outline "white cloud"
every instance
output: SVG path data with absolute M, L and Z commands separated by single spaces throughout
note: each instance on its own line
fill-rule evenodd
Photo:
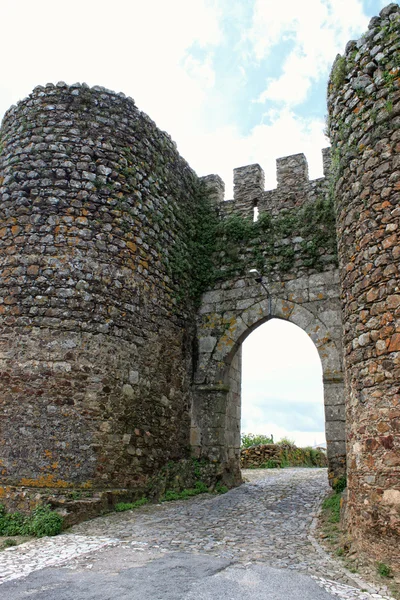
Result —
M 256 433 L 273 434 L 275 440 L 285 437 L 293 438 L 298 445 L 311 445 L 320 444 L 326 440 L 323 430 L 323 395 L 322 368 L 317 349 L 305 332 L 291 323 L 277 319 L 273 319 L 255 330 L 244 342 L 242 348 L 242 416 L 241 431 L 248 433 Z
M 289 0 L 282 4 L 273 3 L 268 0 L 256 0 L 252 28 L 247 37 L 253 44 L 254 57 L 258 60 L 267 56 L 275 46 L 278 53 L 280 48 L 276 44 L 286 38 L 292 40 L 294 47 L 284 62 L 283 73 L 275 79 L 267 79 L 265 90 L 256 98 L 260 102 L 271 100 L 293 106 L 303 103 L 312 83 L 328 73 L 336 54 L 343 51 L 346 43 L 353 36 L 358 36 L 366 29 L 368 20 L 363 11 L 361 0 L 308 0 L 306 5 L 295 0 Z
M 212 88 L 215 83 L 215 72 L 212 66 L 212 55 L 210 54 L 203 60 L 195 59 L 192 55 L 188 55 L 184 61 L 184 69 L 191 78 L 196 81 L 203 90 Z
M 63 80 L 69 83 L 84 81 L 91 85 L 100 85 L 131 95 L 140 107 L 165 129 L 173 130 L 177 119 L 188 122 L 205 98 L 205 83 L 212 85 L 213 75 L 210 60 L 206 59 L 204 65 L 187 60 L 188 50 L 193 44 L 203 48 L 210 48 L 221 42 L 222 36 L 219 24 L 220 17 L 217 8 L 205 0 L 190 3 L 185 0 L 148 0 L 144 2 L 137 0 L 116 0 L 111 4 L 104 0 L 70 0 L 66 6 L 50 0 L 21 0 L 17 2 L 6 0 L 2 5 L 2 21 L 4 25 L 0 42 L 3 57 L 0 87 L 0 114 L 19 99 L 29 94 L 35 85 Z
M 198 121 L 195 127 L 192 122 L 190 130 L 177 123 L 177 130 L 179 134 L 179 148 L 183 156 L 191 156 L 190 163 L 200 176 L 217 172 L 226 184 L 226 200 L 232 197 L 233 168 L 256 162 L 262 166 L 266 175 L 266 190 L 276 187 L 276 157 L 305 152 L 309 165 L 310 178 L 322 177 L 322 162 L 321 149 L 327 146 L 328 142 L 323 133 L 324 123 L 323 119 L 308 119 L 297 117 L 294 112 L 288 109 L 267 111 L 264 116 L 265 122 L 253 128 L 248 135 L 242 135 L 234 124 L 208 132 L 202 121 Z M 196 146 L 192 143 L 196 139 Z
M 316 74 L 315 67 L 315 57 L 310 54 L 299 54 L 293 51 L 288 57 L 283 66 L 283 73 L 277 78 L 268 80 L 266 89 L 258 96 L 257 101 L 263 103 L 267 100 L 270 100 L 292 106 L 303 103 L 311 87 L 314 78 Z

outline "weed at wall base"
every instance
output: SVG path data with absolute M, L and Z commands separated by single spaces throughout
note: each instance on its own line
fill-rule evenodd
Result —
M 7 513 L 4 506 L 0 504 L 0 535 L 7 536 L 26 535 L 40 537 L 56 535 L 61 532 L 63 524 L 63 518 L 57 513 L 51 510 L 49 505 L 40 506 L 33 510 L 29 516 L 18 512 L 12 513 Z

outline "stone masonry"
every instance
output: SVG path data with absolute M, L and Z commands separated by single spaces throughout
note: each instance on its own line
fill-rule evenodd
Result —
M 45 498 L 57 499 L 68 493 L 103 494 L 102 510 L 117 498 L 158 497 L 157 477 L 168 470 L 178 487 L 191 469 L 194 478 L 205 468 L 210 486 L 221 480 L 230 485 L 239 483 L 241 343 L 257 327 L 271 318 L 285 319 L 304 329 L 316 345 L 323 369 L 329 478 L 331 482 L 345 473 L 347 433 L 348 475 L 347 523 L 355 542 L 375 556 L 389 561 L 399 559 L 399 360 L 400 352 L 398 267 L 400 70 L 399 55 L 399 7 L 393 3 L 383 10 L 360 41 L 348 43 L 345 56 L 336 59 L 329 84 L 329 125 L 333 152 L 323 151 L 325 177 L 310 182 L 305 156 L 298 154 L 277 160 L 277 189 L 264 191 L 264 173 L 257 163 L 234 170 L 234 199 L 224 200 L 222 179 L 214 175 L 199 179 L 178 153 L 172 140 L 135 106 L 133 100 L 100 87 L 89 89 L 85 84 L 40 86 L 4 115 L 0 138 L 0 501 L 23 510 Z M 257 281 L 248 272 L 255 267 L 261 273 Z
M 189 418 L 192 351 L 194 334 L 194 311 L 189 300 L 178 305 L 176 298 L 192 267 L 176 269 L 173 263 L 175 248 L 181 243 L 183 261 L 188 234 L 181 222 L 195 212 L 198 184 L 196 175 L 177 153 L 173 142 L 124 95 L 78 84 L 68 87 L 64 83 L 36 88 L 30 97 L 8 111 L 2 125 L 0 232 L 1 263 L 0 296 L 0 427 L 1 481 L 0 496 L 11 497 L 14 489 L 133 489 L 141 493 L 154 473 L 168 461 L 189 457 Z
M 338 57 L 333 67 L 328 90 L 329 126 L 333 149 L 335 191 L 344 327 L 344 353 L 346 380 L 346 393 L 348 472 L 347 522 L 351 533 L 363 549 L 384 561 L 400 564 L 400 303 L 399 276 L 400 250 L 398 235 L 400 220 L 400 51 L 400 7 L 392 3 L 382 10 L 379 17 L 372 19 L 367 33 L 357 42 L 349 42 L 343 57 Z
M 339 276 L 336 259 L 336 239 L 327 178 L 309 181 L 307 163 L 303 154 L 277 159 L 277 190 L 263 191 L 264 173 L 258 164 L 234 170 L 234 200 L 225 201 L 223 197 L 224 186 L 218 176 L 209 176 L 204 179 L 211 198 L 217 207 L 220 220 L 220 244 L 215 250 L 214 261 L 220 271 L 213 287 L 203 295 L 198 317 L 198 357 L 193 393 L 191 443 L 198 456 L 206 456 L 226 464 L 233 482 L 240 480 L 239 464 L 240 450 L 240 355 L 242 342 L 254 329 L 271 318 L 286 319 L 306 331 L 318 349 L 323 371 L 327 443 L 330 481 L 345 474 L 345 423 L 341 344 L 342 327 L 341 322 Z M 263 276 L 262 283 L 255 281 L 249 272 L 255 266 Z M 323 153 L 326 170 L 329 164 L 329 153 L 326 149 Z M 259 210 L 259 221 L 254 222 L 254 206 Z

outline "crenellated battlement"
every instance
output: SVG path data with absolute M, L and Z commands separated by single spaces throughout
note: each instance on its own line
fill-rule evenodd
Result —
M 298 154 L 292 155 L 280 158 L 277 159 L 277 182 L 278 188 L 298 186 L 309 182 L 308 164 L 305 156 L 302 152 Z
M 264 186 L 265 178 L 263 170 L 258 163 L 234 169 L 234 195 L 235 211 L 245 216 L 252 215 L 255 207 L 259 206 L 264 190 Z
M 245 217 L 254 218 L 255 208 L 260 212 L 268 212 L 274 215 L 278 214 L 281 210 L 303 205 L 306 201 L 325 193 L 327 184 L 326 179 L 329 173 L 331 161 L 330 148 L 324 148 L 322 153 L 324 177 L 313 180 L 309 179 L 308 163 L 304 154 L 300 153 L 276 159 L 277 188 L 265 191 L 265 174 L 261 166 L 257 163 L 236 168 L 233 172 L 234 190 L 234 199 L 224 200 L 224 183 L 218 175 L 211 175 L 201 178 L 209 192 L 211 200 L 220 206 L 220 215 L 240 214 Z
M 199 457 L 208 473 L 207 485 L 239 483 L 241 343 L 255 328 L 271 318 L 287 319 L 308 333 L 319 352 L 323 369 L 328 467 L 332 483 L 341 483 L 347 457 L 346 524 L 353 548 L 396 568 L 400 563 L 399 397 L 400 363 L 400 272 L 399 67 L 400 6 L 391 3 L 371 22 L 365 35 L 335 60 L 328 87 L 328 124 L 335 160 L 332 170 L 330 148 L 322 150 L 324 177 L 310 180 L 306 157 L 300 153 L 277 159 L 277 188 L 265 190 L 264 170 L 257 163 L 234 169 L 234 198 L 224 200 L 224 182 L 217 174 L 199 178 L 179 154 L 173 141 L 127 98 L 100 87 L 61 83 L 38 88 L 6 113 L 0 132 L 0 494 L 5 505 L 19 510 L 56 499 L 66 508 L 73 492 L 101 493 L 107 502 L 157 497 L 168 489 L 192 487 L 198 478 L 191 456 Z M 256 208 L 262 217 L 254 224 Z M 263 277 L 253 278 L 255 268 Z

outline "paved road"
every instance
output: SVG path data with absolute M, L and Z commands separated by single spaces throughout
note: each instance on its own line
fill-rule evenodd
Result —
M 287 469 L 245 472 L 249 482 L 222 496 L 199 496 L 190 500 L 143 507 L 135 511 L 116 513 L 76 526 L 64 535 L 38 540 L 0 553 L 0 600 L 137 600 L 209 600 L 219 598 L 230 600 L 288 600 L 329 600 L 334 596 L 348 599 L 369 600 L 385 597 L 360 591 L 338 563 L 329 558 L 318 545 L 312 534 L 313 520 L 323 495 L 327 492 L 326 471 L 322 469 Z

